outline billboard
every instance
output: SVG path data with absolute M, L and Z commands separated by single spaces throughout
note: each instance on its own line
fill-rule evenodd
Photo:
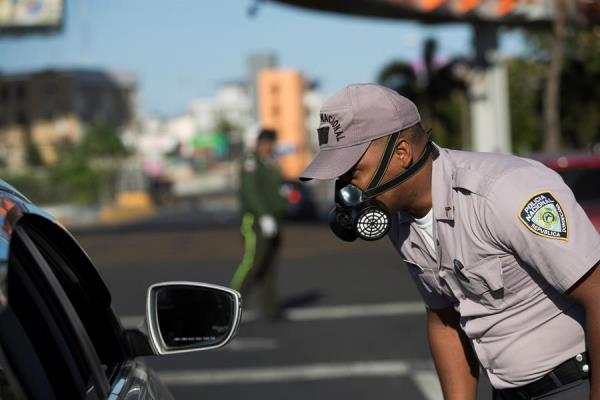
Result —
M 49 30 L 51 31 L 60 29 L 62 25 L 64 10 L 64 0 L 0 0 L 0 33 L 25 33 Z
M 555 0 L 327 0 L 274 0 L 282 3 L 320 10 L 349 14 L 399 19 L 409 19 L 432 23 L 459 22 L 480 22 L 507 25 L 548 25 L 553 20 L 555 5 Z M 569 8 L 569 18 L 573 21 L 584 23 L 600 23 L 600 2 L 596 0 L 568 0 Z

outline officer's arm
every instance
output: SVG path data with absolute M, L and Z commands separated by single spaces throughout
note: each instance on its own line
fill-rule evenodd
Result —
M 591 358 L 592 384 L 593 398 L 600 400 L 600 269 L 597 264 L 600 259 L 600 236 L 584 211 L 577 202 L 573 193 L 566 185 L 559 175 L 548 169 L 535 166 L 513 170 L 495 181 L 494 187 L 487 196 L 490 199 L 486 224 L 490 229 L 490 235 L 502 249 L 518 256 L 519 260 L 529 266 L 555 289 L 582 304 L 586 313 L 586 341 Z M 566 357 L 574 356 L 570 354 L 562 354 Z M 543 321 L 537 320 L 531 323 Z
M 437 310 L 427 309 L 427 315 L 428 338 L 431 351 L 442 388 L 445 400 L 465 400 L 476 399 L 478 376 L 478 363 L 459 325 L 459 315 L 453 308 L 446 308 Z
M 598 263 L 580 280 L 571 288 L 566 292 L 569 297 L 577 301 L 585 308 L 586 316 L 586 337 L 591 364 L 592 399 L 600 399 L 600 267 L 600 263 Z

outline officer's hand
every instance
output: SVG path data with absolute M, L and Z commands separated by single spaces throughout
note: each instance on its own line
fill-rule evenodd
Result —
M 272 215 L 264 215 L 259 218 L 259 224 L 261 231 L 264 236 L 269 238 L 273 237 L 277 234 L 278 230 L 277 223 L 275 219 Z

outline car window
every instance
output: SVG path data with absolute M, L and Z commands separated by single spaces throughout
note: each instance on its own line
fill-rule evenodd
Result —
M 580 169 L 574 168 L 572 169 L 565 169 L 557 171 L 561 176 L 567 185 L 570 187 L 578 201 L 583 204 L 596 203 L 600 203 L 600 183 L 600 169 Z
M 102 398 L 109 388 L 105 377 L 97 373 L 100 363 L 81 324 L 71 304 L 38 248 L 24 230 L 17 227 L 11 239 L 9 265 L 7 277 L 7 296 L 10 307 L 28 339 L 28 343 L 20 343 L 20 347 L 32 346 L 30 357 L 34 365 L 39 363 L 40 373 L 29 376 L 19 375 L 24 380 L 40 380 L 49 384 L 55 398 L 84 399 Z M 26 382 L 23 387 L 36 383 Z M 53 398 L 49 393 L 45 398 Z
M 106 375 L 109 379 L 114 369 L 127 359 L 127 352 L 122 341 L 122 328 L 110 305 L 110 296 L 101 279 L 85 254 L 71 237 L 58 229 L 30 219 L 24 222 L 23 226 L 42 254 L 59 281 L 75 310 L 88 336 L 92 342 L 94 349 L 105 369 Z

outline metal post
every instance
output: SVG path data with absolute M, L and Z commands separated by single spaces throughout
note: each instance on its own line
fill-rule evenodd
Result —
M 511 153 L 511 143 L 510 120 L 508 98 L 508 84 L 505 66 L 497 53 L 498 44 L 497 33 L 497 28 L 491 25 L 477 24 L 473 26 L 475 54 L 475 64 L 469 82 L 469 97 L 471 113 L 471 122 L 473 138 L 473 150 L 477 151 Z

